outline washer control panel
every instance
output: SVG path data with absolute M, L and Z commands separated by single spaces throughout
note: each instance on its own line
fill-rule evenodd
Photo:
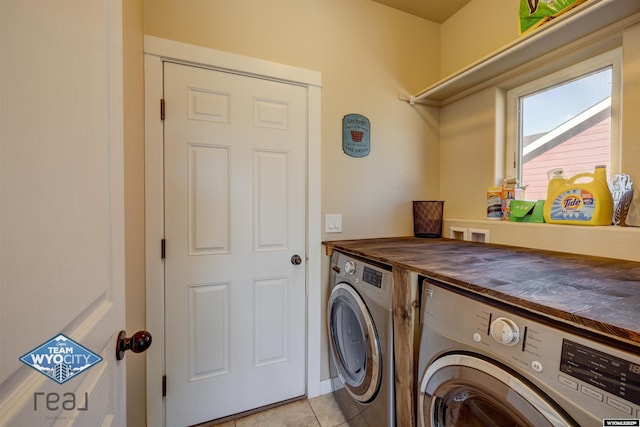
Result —
M 640 365 L 626 360 L 572 341 L 568 339 L 563 339 L 560 367 L 561 372 L 601 390 L 640 405 Z
M 427 279 L 423 281 L 422 306 L 422 324 L 421 351 L 431 341 L 439 343 L 443 339 L 452 342 L 451 347 L 438 351 L 472 351 L 489 357 L 529 378 L 550 394 L 564 407 L 578 406 L 591 414 L 592 420 L 627 416 L 640 418 L 640 353 L 632 353 L 562 329 L 562 325 L 555 326 L 553 322 L 543 322 L 535 320 L 540 315 L 534 314 L 523 316 L 499 307 L 487 297 L 477 295 L 472 298 L 439 286 L 438 282 Z
M 517 345 L 520 341 L 520 333 L 518 325 L 510 319 L 505 317 L 501 317 L 491 322 L 490 328 L 490 335 L 498 342 L 504 345 L 509 346 Z

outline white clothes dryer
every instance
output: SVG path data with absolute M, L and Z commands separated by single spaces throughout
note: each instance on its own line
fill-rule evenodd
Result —
M 348 393 L 336 393 L 336 397 L 346 395 L 350 402 L 338 402 L 338 406 L 356 408 L 365 425 L 374 427 L 395 426 L 394 366 L 393 352 L 392 291 L 392 274 L 390 266 L 334 251 L 331 257 L 330 290 L 327 318 L 328 323 L 331 371 L 334 391 L 344 388 Z
M 419 427 L 446 426 L 511 426 L 535 427 L 552 426 L 600 427 L 604 425 L 630 425 L 605 422 L 640 418 L 640 353 L 624 344 L 569 325 L 563 322 L 431 279 L 424 279 L 422 283 L 421 334 L 418 373 L 417 419 Z

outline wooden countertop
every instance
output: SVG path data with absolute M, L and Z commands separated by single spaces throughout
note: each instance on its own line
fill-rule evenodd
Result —
M 347 240 L 322 242 L 328 247 L 388 264 L 394 267 L 409 270 L 527 310 L 562 320 L 575 326 L 602 335 L 640 347 L 640 263 L 601 257 L 588 256 L 439 238 L 398 237 L 390 238 Z

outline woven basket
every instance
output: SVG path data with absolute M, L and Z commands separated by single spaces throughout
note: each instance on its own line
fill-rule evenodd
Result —
M 419 237 L 441 237 L 442 233 L 442 225 L 444 201 L 413 201 L 414 236 Z

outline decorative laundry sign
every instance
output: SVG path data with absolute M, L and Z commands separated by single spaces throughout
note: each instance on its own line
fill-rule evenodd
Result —
M 370 152 L 370 122 L 368 118 L 359 114 L 349 114 L 343 117 L 343 151 L 348 155 L 352 157 L 362 157 L 367 156 Z
M 98 363 L 103 359 L 103 358 L 62 334 L 59 335 L 49 340 L 20 358 L 21 361 L 59 384 L 63 383 Z

